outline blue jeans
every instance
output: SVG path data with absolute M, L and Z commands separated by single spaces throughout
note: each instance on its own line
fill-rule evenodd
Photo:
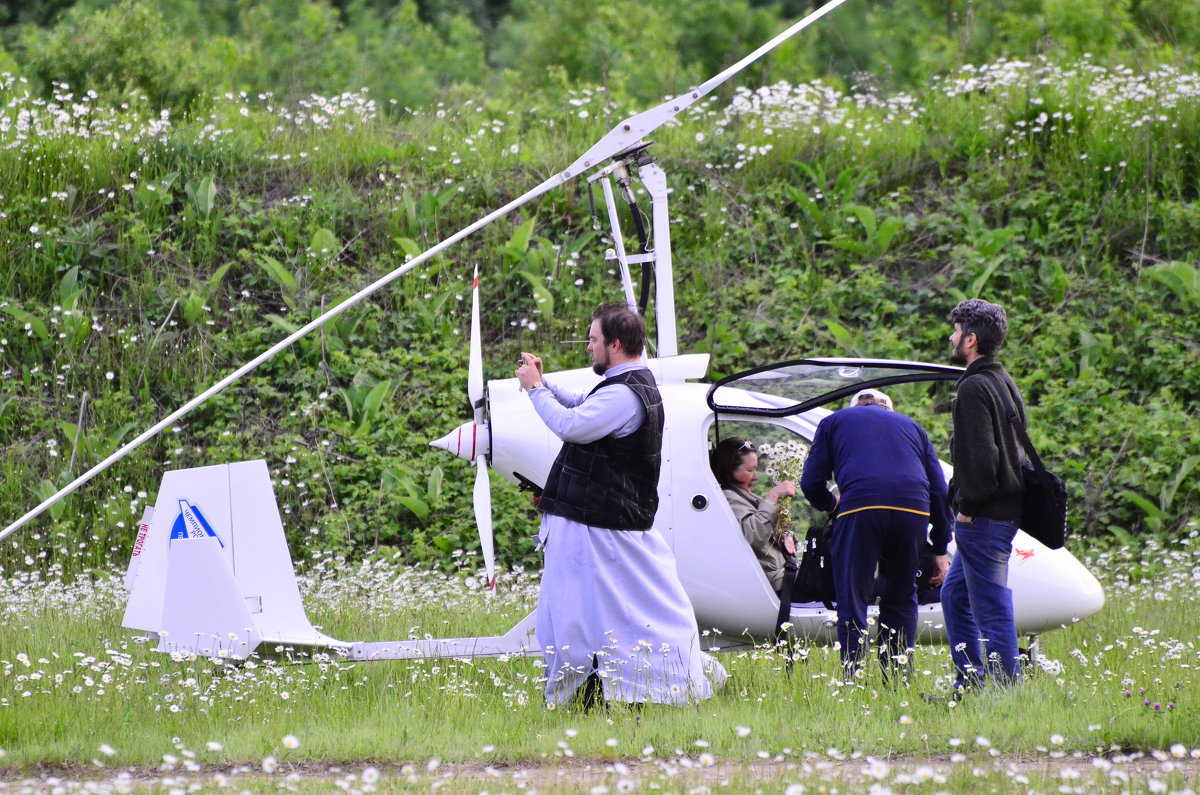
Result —
M 1008 587 L 1008 565 L 1017 525 L 1016 520 L 998 520 L 976 517 L 970 522 L 956 522 L 955 535 L 957 550 L 941 591 L 941 603 L 952 659 L 957 671 L 956 685 L 966 687 L 982 685 L 986 679 L 998 683 L 1015 683 L 1020 677 L 1019 654 L 1011 591 Z

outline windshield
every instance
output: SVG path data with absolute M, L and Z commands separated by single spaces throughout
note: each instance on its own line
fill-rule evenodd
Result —
M 954 381 L 962 375 L 962 368 L 944 365 L 899 361 L 859 359 L 805 359 L 766 366 L 729 376 L 716 382 L 707 393 L 708 404 L 715 412 L 780 417 L 797 414 L 853 394 L 867 387 L 878 388 L 894 384 L 928 381 Z

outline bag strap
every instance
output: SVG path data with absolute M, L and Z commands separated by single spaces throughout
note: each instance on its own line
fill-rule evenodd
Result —
M 1040 476 L 1046 474 L 1046 469 L 1030 438 L 1027 433 L 1024 423 L 1020 422 L 1016 412 L 1015 403 L 1006 384 L 1001 381 L 1000 385 L 1009 399 L 1009 404 L 1006 408 L 1008 418 L 1021 444 L 1034 466 L 1035 470 Z
M 776 643 L 784 635 L 783 624 L 787 623 L 790 619 L 791 598 L 793 594 L 798 573 L 798 562 L 795 556 L 785 555 L 784 573 L 780 591 L 780 605 L 777 615 L 775 635 Z
M 776 620 L 776 626 L 774 634 L 774 641 L 777 649 L 780 645 L 780 641 L 784 641 L 785 660 L 785 670 L 789 678 L 792 672 L 794 657 L 794 634 L 785 630 L 784 625 L 790 621 L 791 599 L 798 572 L 798 563 L 796 557 L 791 555 L 785 555 L 785 567 L 783 580 L 780 593 L 780 605 Z

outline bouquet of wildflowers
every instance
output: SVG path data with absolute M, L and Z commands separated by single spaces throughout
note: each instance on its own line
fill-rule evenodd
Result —
M 758 452 L 765 458 L 765 473 L 775 483 L 786 481 L 799 482 L 804 463 L 810 447 L 795 440 L 761 445 Z M 788 495 L 780 499 L 776 530 L 780 538 L 785 540 L 789 537 L 793 537 L 794 521 L 792 515 L 793 498 Z

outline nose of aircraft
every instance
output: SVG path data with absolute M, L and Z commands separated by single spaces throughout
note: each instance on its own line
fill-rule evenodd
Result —
M 1103 607 L 1105 600 L 1103 589 L 1097 578 L 1077 559 L 1071 556 L 1061 563 L 1059 586 L 1061 590 L 1056 599 L 1059 606 L 1074 617 L 1083 618 L 1099 612 Z
M 459 426 L 444 437 L 430 442 L 430 446 L 436 447 L 447 451 L 465 460 L 474 462 L 478 455 L 487 453 L 490 449 L 490 430 L 487 423 L 477 423 L 473 421 L 468 421 Z
M 1016 550 L 1014 564 L 1010 566 L 1010 585 L 1014 592 L 1014 608 L 1021 618 L 1018 622 L 1020 631 L 1036 631 L 1063 626 L 1101 611 L 1105 601 L 1103 589 L 1096 577 L 1066 549 L 1050 550 L 1041 547 L 1030 559 L 1022 559 L 1022 549 Z M 1019 585 L 1014 585 L 1014 580 L 1021 581 Z

